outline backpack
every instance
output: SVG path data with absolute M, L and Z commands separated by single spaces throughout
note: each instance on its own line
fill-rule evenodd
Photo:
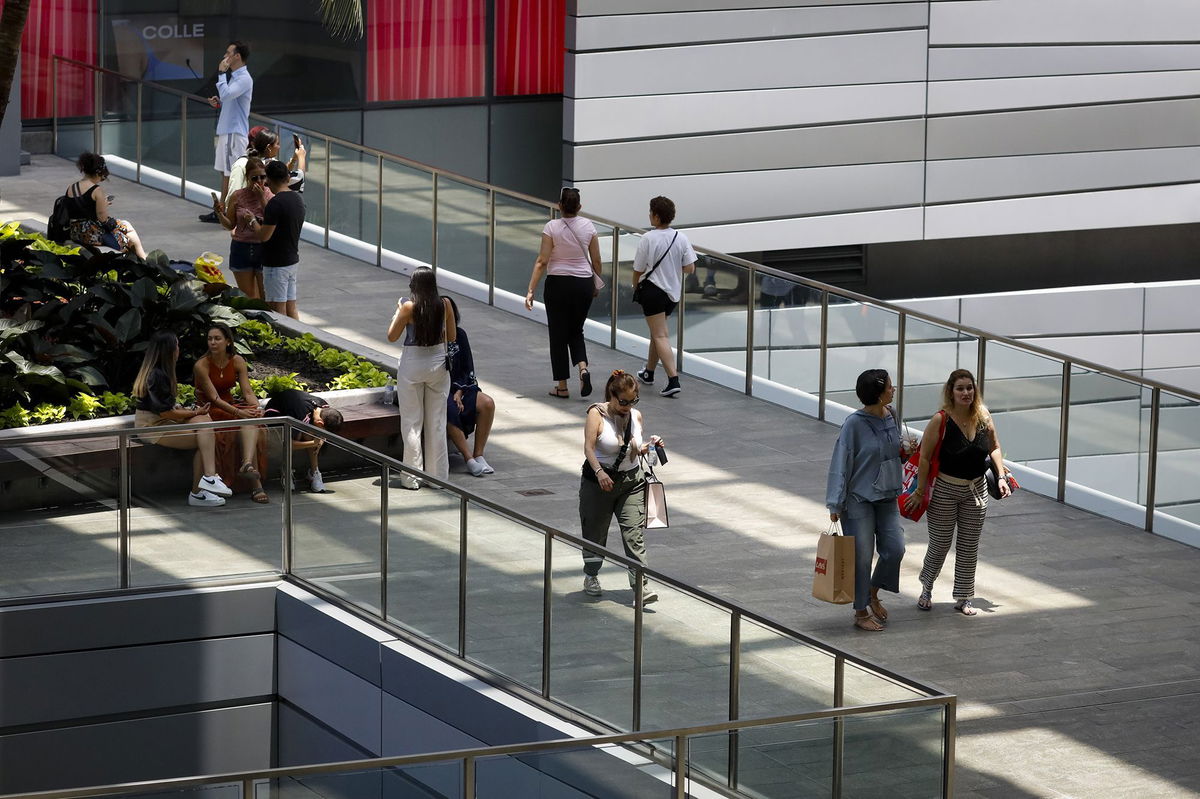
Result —
M 55 200 L 47 225 L 47 238 L 57 243 L 61 243 L 70 239 L 69 226 L 71 219 L 67 204 L 67 198 L 65 194 Z

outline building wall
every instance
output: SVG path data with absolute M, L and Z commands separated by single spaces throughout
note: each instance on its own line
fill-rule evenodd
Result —
M 577 0 L 568 7 L 564 123 L 564 177 L 582 188 L 590 213 L 638 223 L 650 196 L 666 193 L 680 204 L 679 222 L 700 245 L 729 253 L 882 242 L 926 241 L 1101 228 L 1176 225 L 1200 218 L 1200 5 L 1190 0 L 1158 0 L 1152 7 L 1123 0 L 935 0 L 931 2 L 826 0 Z

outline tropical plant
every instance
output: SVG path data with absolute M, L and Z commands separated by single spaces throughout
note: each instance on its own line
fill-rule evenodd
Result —
M 100 399 L 90 394 L 79 392 L 73 397 L 65 409 L 67 414 L 76 420 L 89 419 L 95 418 L 105 407 Z
M 25 427 L 30 424 L 30 414 L 24 407 L 19 404 L 15 403 L 12 406 L 0 412 L 0 428 L 12 428 Z
M 376 387 L 382 387 L 386 384 L 390 376 L 370 362 L 364 360 L 358 362 L 353 369 L 335 379 L 330 385 L 331 390 L 341 390 Z
M 305 382 L 298 379 L 298 373 L 293 372 L 288 375 L 272 375 L 267 377 L 262 380 L 261 385 L 263 391 L 268 396 L 272 396 L 284 390 L 292 389 L 307 390 L 308 386 Z

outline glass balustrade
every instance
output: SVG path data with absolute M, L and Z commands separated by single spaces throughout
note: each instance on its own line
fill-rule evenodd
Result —
M 430 173 L 384 158 L 383 165 L 383 202 L 382 243 L 385 250 L 428 264 L 432 262 L 433 236 L 433 177 Z
M 133 164 L 138 161 L 137 137 L 138 133 L 138 83 L 110 73 L 102 73 L 99 77 L 100 86 L 101 120 L 99 125 L 100 145 L 99 152 L 108 156 L 114 156 Z
M 143 90 L 142 129 L 142 182 L 169 191 L 178 192 L 179 187 L 183 129 L 182 115 L 183 101 L 179 95 L 144 85 Z M 207 134 L 211 149 L 212 130 Z M 210 159 L 209 168 L 214 163 Z
M 602 277 L 605 285 L 594 298 L 588 313 L 588 320 L 596 324 L 585 325 L 585 336 L 590 340 L 596 341 L 607 347 L 611 341 L 613 312 L 613 291 L 620 291 L 620 285 L 614 285 L 613 264 L 614 227 L 593 221 L 602 264 Z
M 1200 547 L 1200 472 L 1200 401 L 1169 392 L 1161 392 L 1160 413 L 1157 440 L 1157 467 L 1155 487 L 1155 507 L 1159 518 L 1154 529 L 1164 535 Z
M 1023 487 L 1051 495 L 1056 493 L 1058 484 L 1062 399 L 1063 365 L 1061 361 L 1028 352 L 999 342 L 989 341 L 987 345 L 984 400 L 993 418 L 1006 460 L 1026 467 L 1037 473 L 1023 478 Z
M 866 369 L 886 369 L 895 381 L 897 374 L 899 322 L 899 313 L 872 304 L 831 297 L 827 313 L 826 396 L 827 400 L 826 417 L 836 421 L 862 406 L 854 392 L 858 375 Z
M 813 416 L 817 415 L 820 390 L 822 291 L 784 277 L 759 273 L 755 275 L 754 346 L 753 361 L 754 395 Z
M 390 469 L 386 492 L 388 535 L 387 606 L 389 620 L 433 641 L 449 651 L 457 652 L 459 633 L 459 592 L 457 587 L 462 550 L 461 503 L 459 496 L 445 491 L 410 491 L 401 484 L 397 471 Z
M 222 187 L 222 173 L 215 170 L 216 125 L 219 111 L 213 108 L 206 102 L 193 99 L 185 100 L 187 115 L 186 124 L 181 127 L 186 136 L 185 149 L 185 173 L 187 182 L 201 188 L 203 198 L 208 201 L 210 191 L 220 195 Z
M 438 177 L 436 197 L 437 241 L 436 268 L 482 284 L 485 297 L 488 277 L 489 242 L 491 235 L 489 190 L 444 177 Z
M 745 381 L 748 317 L 751 295 L 750 270 L 746 267 L 708 255 L 699 255 L 694 275 L 684 277 L 686 304 L 682 317 L 684 350 L 680 366 L 692 374 L 740 391 L 745 389 Z
M 509 299 L 514 304 L 523 300 L 527 291 L 533 266 L 540 250 L 542 230 L 550 218 L 547 208 L 526 201 L 497 194 L 495 209 L 494 273 L 496 290 L 513 296 Z M 541 302 L 543 283 L 535 293 L 535 299 Z
M 329 171 L 330 235 L 337 240 L 331 242 L 331 248 L 374 261 L 377 240 L 378 178 L 377 158 L 358 149 L 334 143 L 329 145 Z

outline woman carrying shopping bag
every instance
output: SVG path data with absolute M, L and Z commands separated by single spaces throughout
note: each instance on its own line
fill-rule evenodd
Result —
M 877 596 L 880 588 L 898 593 L 900 569 L 905 547 L 896 498 L 901 491 L 903 450 L 897 422 L 888 406 L 894 396 L 894 387 L 886 370 L 872 369 L 859 374 L 855 391 L 864 407 L 848 417 L 842 427 L 832 455 L 827 485 L 826 505 L 832 522 L 841 521 L 846 534 L 855 538 L 855 626 L 865 631 L 882 631 L 889 614 Z M 873 573 L 871 566 L 876 551 L 879 557 Z

